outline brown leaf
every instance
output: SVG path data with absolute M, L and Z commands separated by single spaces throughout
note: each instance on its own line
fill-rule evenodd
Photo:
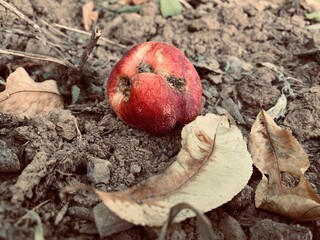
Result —
M 89 0 L 82 8 L 83 18 L 84 29 L 87 31 L 89 31 L 93 23 L 97 22 L 99 14 L 97 11 L 93 11 L 94 7 L 94 5 L 93 1 Z
M 261 110 L 251 130 L 249 142 L 249 150 L 253 158 L 254 164 L 260 171 L 264 175 L 256 190 L 255 201 L 256 206 L 268 210 L 281 214 L 296 220 L 306 220 L 315 219 L 320 217 L 320 199 L 313 191 L 308 181 L 305 179 L 304 174 L 309 166 L 308 156 L 304 151 L 296 139 L 287 131 L 279 127 L 265 111 Z
M 0 112 L 9 113 L 18 117 L 30 116 L 38 114 L 44 114 L 55 108 L 63 108 L 63 102 L 59 92 L 55 80 L 47 80 L 43 82 L 39 83 L 34 82 L 32 78 L 28 74 L 21 66 L 11 73 L 7 79 L 5 91 L 0 92 Z
M 194 121 L 183 128 L 182 133 L 182 148 L 178 155 L 176 160 L 164 173 L 151 177 L 139 185 L 120 192 L 114 192 L 110 193 L 94 190 L 101 198 L 106 206 L 121 218 L 135 224 L 153 226 L 162 226 L 166 220 L 171 207 L 179 203 L 184 202 L 190 204 L 196 208 L 201 212 L 206 212 L 222 205 L 230 200 L 245 187 L 252 173 L 252 161 L 241 132 L 236 126 L 230 125 L 226 116 L 219 116 L 212 114 L 208 114 L 205 116 L 200 116 Z M 184 210 L 175 219 L 175 221 L 181 221 L 189 217 L 195 216 L 194 212 L 190 211 Z

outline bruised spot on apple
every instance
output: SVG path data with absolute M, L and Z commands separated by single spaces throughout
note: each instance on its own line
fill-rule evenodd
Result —
M 202 88 L 200 79 L 198 74 L 194 67 L 179 49 L 171 45 L 159 42 L 146 42 L 137 45 L 130 50 L 114 67 L 107 82 L 106 91 L 111 106 L 121 120 L 130 126 L 144 130 L 149 133 L 155 135 L 163 135 L 169 133 L 177 125 L 184 125 L 195 119 L 201 110 Z

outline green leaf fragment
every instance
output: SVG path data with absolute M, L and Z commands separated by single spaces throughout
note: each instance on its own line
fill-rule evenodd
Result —
M 160 10 L 163 17 L 166 18 L 171 16 L 175 16 L 180 14 L 182 10 L 182 6 L 179 0 L 160 0 Z
M 71 90 L 72 100 L 72 104 L 75 104 L 79 99 L 80 94 L 81 90 L 77 85 L 73 85 Z
M 140 12 L 140 11 L 142 7 L 141 5 L 134 5 L 130 6 L 131 5 L 127 6 L 121 7 L 116 10 L 117 13 L 136 13 Z
M 311 20 L 312 19 L 319 21 L 320 21 L 320 11 L 316 11 L 314 12 L 313 12 L 306 14 L 306 18 Z

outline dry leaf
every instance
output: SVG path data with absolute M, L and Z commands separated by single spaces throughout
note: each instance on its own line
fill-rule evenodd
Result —
M 320 199 L 313 191 L 308 181 L 305 179 L 304 174 L 309 166 L 308 156 L 304 151 L 296 139 L 287 131 L 280 128 L 263 109 L 259 114 L 251 130 L 249 144 L 249 148 L 255 165 L 263 175 L 263 177 L 256 190 L 255 201 L 256 206 L 261 208 L 281 214 L 295 220 L 306 220 L 315 219 L 320 217 Z M 262 117 L 263 123 L 260 122 Z
M 8 113 L 18 117 L 30 116 L 38 114 L 43 114 L 48 112 L 55 108 L 63 108 L 63 102 L 57 87 L 56 81 L 52 80 L 47 80 L 43 82 L 39 83 L 34 82 L 32 78 L 27 73 L 24 68 L 20 67 L 8 76 L 6 83 L 6 87 L 4 91 L 0 93 L 0 112 Z
M 84 29 L 87 31 L 89 31 L 93 23 L 97 22 L 99 14 L 97 11 L 93 11 L 94 7 L 94 5 L 93 1 L 89 1 L 82 7 L 83 19 Z
M 305 0 L 308 5 L 314 10 L 320 10 L 320 2 L 316 0 Z
M 185 126 L 182 131 L 182 148 L 177 156 L 176 160 L 164 173 L 151 177 L 139 185 L 120 192 L 114 192 L 110 193 L 94 190 L 101 198 L 106 206 L 121 218 L 135 224 L 153 226 L 162 226 L 165 222 L 167 218 L 171 207 L 179 203 L 184 202 L 190 204 L 201 212 L 206 212 L 222 205 L 230 200 L 245 187 L 252 173 L 252 161 L 241 132 L 236 126 L 230 125 L 226 116 L 219 116 L 212 114 L 208 114 L 205 116 L 199 116 L 191 123 Z M 176 222 L 195 216 L 193 211 L 183 210 L 175 219 Z
M 281 117 L 285 117 L 285 115 L 287 111 L 287 100 L 286 96 L 282 93 L 280 97 L 278 99 L 276 105 L 271 108 L 267 111 L 267 114 L 273 119 L 277 119 Z

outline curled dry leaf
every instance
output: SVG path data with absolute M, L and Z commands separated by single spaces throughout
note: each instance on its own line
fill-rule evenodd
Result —
M 34 81 L 22 67 L 19 67 L 12 73 L 8 76 L 6 83 L 6 87 L 4 91 L 0 93 L 0 112 L 8 113 L 18 117 L 30 116 L 40 114 L 44 114 L 50 111 L 55 108 L 63 108 L 63 102 L 59 92 L 55 80 L 47 80 L 43 82 L 39 83 L 34 82 Z
M 94 190 L 101 198 L 106 206 L 121 218 L 132 223 L 136 224 L 152 226 L 162 226 L 165 222 L 170 211 L 170 208 L 179 203 L 184 202 L 190 204 L 201 212 L 206 212 L 215 208 L 229 201 L 245 187 L 252 173 L 252 161 L 241 132 L 236 126 L 230 125 L 226 116 L 219 116 L 212 114 L 208 114 L 205 116 L 199 116 L 192 122 L 184 127 L 182 131 L 182 148 L 179 153 L 175 162 L 163 173 L 152 177 L 148 179 L 139 185 L 120 192 L 110 192 L 110 193 Z M 184 210 L 174 219 L 177 222 L 196 215 L 193 211 Z
M 304 174 L 309 166 L 308 156 L 304 151 L 296 139 L 285 129 L 281 129 L 265 111 L 262 109 L 251 129 L 249 144 L 249 150 L 253 158 L 254 165 L 258 168 L 263 175 L 261 182 L 257 186 L 255 197 L 255 202 L 256 206 L 261 208 L 281 214 L 295 220 L 308 220 L 315 219 L 320 217 L 320 199 L 313 191 L 309 182 L 305 179 Z
M 287 100 L 286 96 L 282 93 L 280 97 L 278 99 L 276 105 L 271 108 L 267 111 L 267 114 L 273 119 L 277 119 L 281 117 L 285 117 L 285 115 L 287 111 Z
M 84 5 L 83 5 L 82 9 L 83 19 L 84 29 L 87 31 L 89 31 L 93 23 L 97 22 L 99 14 L 97 11 L 93 11 L 94 7 L 94 4 L 92 0 L 90 0 Z

